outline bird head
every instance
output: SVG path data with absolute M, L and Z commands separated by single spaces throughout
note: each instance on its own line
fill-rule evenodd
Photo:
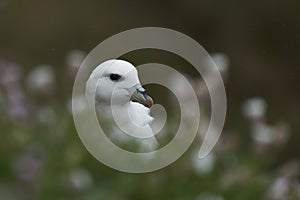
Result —
M 134 100 L 150 108 L 153 104 L 152 97 L 148 96 L 144 88 L 141 86 L 136 68 L 130 63 L 126 61 L 122 60 L 109 60 L 102 63 L 94 69 L 87 82 L 86 88 L 86 92 L 88 97 L 92 97 L 95 92 L 95 99 L 96 103 L 101 104 L 109 104 L 113 101 L 117 104 L 122 104 L 127 103 L 131 100 Z

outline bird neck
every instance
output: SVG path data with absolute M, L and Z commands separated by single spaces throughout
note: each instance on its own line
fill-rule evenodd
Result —
M 111 102 L 107 103 L 102 102 L 98 104 L 97 104 L 96 108 L 99 113 L 99 114 L 107 116 L 112 116 L 112 109 L 113 109 L 115 113 L 121 113 L 128 112 L 129 106 L 130 106 L 130 102 L 127 102 L 115 104 L 112 105 Z

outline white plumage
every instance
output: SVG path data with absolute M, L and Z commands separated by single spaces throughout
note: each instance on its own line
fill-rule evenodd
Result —
M 99 120 L 111 125 L 109 129 L 110 130 L 108 134 L 111 140 L 123 143 L 134 141 L 138 143 L 141 151 L 150 151 L 155 149 L 159 145 L 150 126 L 153 119 L 150 115 L 150 109 L 147 107 L 151 107 L 153 103 L 151 98 L 146 93 L 143 87 L 141 86 L 136 68 L 129 62 L 122 60 L 109 60 L 102 63 L 95 68 L 88 80 L 86 86 L 86 94 L 89 100 L 95 100 L 96 111 L 99 118 Z M 131 101 L 133 96 L 138 102 Z

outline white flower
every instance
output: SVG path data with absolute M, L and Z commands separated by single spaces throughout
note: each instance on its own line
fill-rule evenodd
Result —
M 48 93 L 52 91 L 55 83 L 55 75 L 53 69 L 50 65 L 41 65 L 37 67 L 32 71 L 31 71 L 27 78 L 27 86 L 30 91 L 39 93 Z
M 263 123 L 262 124 L 258 124 L 255 126 L 253 128 L 252 133 L 253 131 L 252 138 L 253 140 L 259 143 L 266 144 L 270 144 L 274 142 L 276 134 L 276 130 L 275 127 L 267 125 Z
M 17 89 L 9 91 L 6 95 L 7 105 L 6 107 L 7 111 L 12 118 L 15 119 L 28 119 L 28 117 L 30 114 L 30 105 L 24 93 L 20 89 L 16 90 Z
M 230 61 L 228 56 L 226 54 L 222 53 L 215 53 L 211 54 L 211 56 L 213 60 L 218 68 L 218 69 L 221 73 L 225 73 L 228 72 L 229 68 Z
M 19 87 L 19 82 L 22 76 L 22 72 L 20 67 L 17 65 L 13 63 L 4 61 L 0 61 L 0 85 L 4 85 L 2 86 L 7 90 L 9 90 Z
M 215 163 L 215 156 L 212 152 L 208 154 L 205 158 L 200 159 L 198 156 L 198 150 L 192 154 L 192 166 L 195 171 L 198 175 L 205 175 L 209 173 L 214 169 Z
M 270 189 L 268 193 L 268 195 L 271 199 L 276 200 L 286 199 L 288 195 L 290 184 L 289 180 L 285 177 L 280 177 L 274 182 Z
M 72 186 L 76 189 L 82 191 L 84 191 L 91 188 L 93 185 L 93 180 L 92 176 L 89 171 L 83 168 L 76 168 L 72 170 L 69 175 L 69 179 Z
M 250 118 L 264 118 L 266 112 L 267 104 L 265 100 L 263 98 L 259 97 L 254 97 L 256 98 L 251 98 L 245 101 L 242 107 L 243 114 L 247 117 Z
M 66 63 L 68 67 L 78 69 L 85 58 L 86 57 L 86 53 L 80 50 L 72 50 L 69 52 L 68 53 L 66 57 Z

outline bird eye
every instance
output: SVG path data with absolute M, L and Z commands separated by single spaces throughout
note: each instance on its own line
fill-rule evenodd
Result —
M 117 74 L 110 74 L 110 76 L 109 76 L 112 81 L 117 81 L 121 79 L 121 75 Z

